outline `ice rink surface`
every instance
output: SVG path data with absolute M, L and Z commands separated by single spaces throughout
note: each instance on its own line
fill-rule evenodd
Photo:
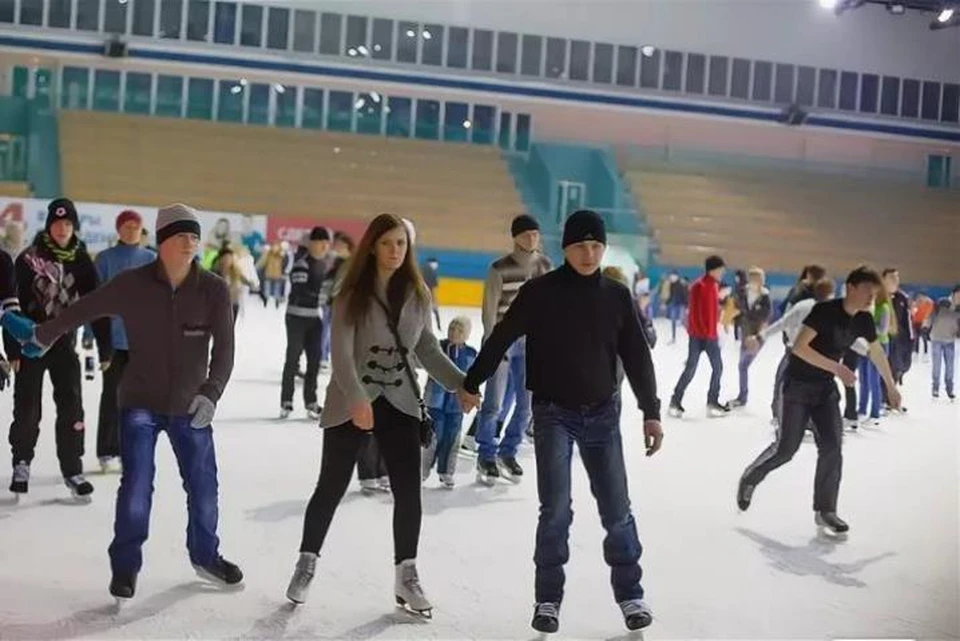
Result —
M 241 566 L 247 578 L 242 592 L 221 592 L 196 580 L 185 551 L 185 501 L 169 443 L 160 438 L 151 530 L 136 599 L 117 612 L 107 592 L 109 546 L 118 476 L 89 475 L 96 488 L 92 505 L 69 505 L 55 459 L 49 386 L 30 495 L 13 507 L 8 501 L 9 468 L 3 467 L 0 502 L 0 639 L 531 639 L 533 537 L 537 511 L 532 445 L 524 444 L 520 458 L 528 477 L 519 487 L 503 481 L 491 489 L 474 484 L 473 460 L 461 458 L 456 490 L 439 489 L 435 475 L 423 488 L 425 513 L 419 563 L 422 582 L 435 607 L 433 621 L 423 624 L 394 610 L 390 497 L 362 497 L 354 481 L 339 510 L 323 552 L 309 603 L 293 610 L 283 596 L 296 559 L 304 508 L 318 474 L 321 433 L 299 407 L 291 420 L 277 421 L 284 341 L 283 312 L 250 303 L 238 326 L 237 364 L 215 422 L 221 494 L 220 527 L 223 554 Z M 878 427 L 847 434 L 840 513 L 852 526 L 848 541 L 836 543 L 817 536 L 811 509 L 815 446 L 808 438 L 792 463 L 774 472 L 757 491 L 749 513 L 737 513 L 734 493 L 740 472 L 773 438 L 768 420 L 772 378 L 782 348 L 773 340 L 752 366 L 750 406 L 725 419 L 705 419 L 706 357 L 686 397 L 687 417 L 681 421 L 664 417 L 665 449 L 654 458 L 644 458 L 640 416 L 631 393 L 626 390 L 622 423 L 633 504 L 643 544 L 644 585 L 656 618 L 645 639 L 960 638 L 958 569 L 958 439 L 960 404 L 930 401 L 930 363 L 915 361 L 903 391 L 908 415 L 888 418 Z M 574 460 L 574 525 L 559 639 L 629 639 L 613 600 L 601 547 L 603 534 L 585 475 Z M 686 338 L 668 346 L 668 328 L 660 323 L 661 343 L 654 353 L 664 408 L 686 356 Z M 86 465 L 95 471 L 95 420 L 100 381 L 83 383 L 88 422 Z M 723 400 L 736 395 L 737 345 L 725 337 Z M 11 417 L 12 389 L 0 394 L 0 417 Z M 473 343 L 479 342 L 478 311 L 468 310 L 476 322 Z M 444 309 L 444 323 L 461 310 Z

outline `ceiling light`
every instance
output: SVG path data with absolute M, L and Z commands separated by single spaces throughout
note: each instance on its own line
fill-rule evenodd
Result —
M 351 56 L 356 56 L 357 54 L 357 49 L 353 48 L 349 48 L 347 52 L 348 55 Z
M 238 94 L 242 92 L 243 88 L 239 85 L 234 85 L 230 90 L 232 94 Z
M 429 40 L 432 38 L 432 34 L 429 31 L 425 30 L 422 32 L 422 36 L 425 40 Z
M 657 49 L 651 45 L 645 45 L 641 47 L 641 52 L 643 56 L 648 57 L 652 57 Z
M 953 17 L 954 13 L 954 9 L 948 8 L 941 11 L 936 20 L 941 23 L 945 23 L 949 21 Z
M 468 129 L 472 128 L 472 124 L 470 120 L 464 120 L 462 124 L 463 128 Z
M 820 6 L 825 9 L 834 9 L 837 4 L 837 0 L 819 0 Z
M 406 36 L 410 38 L 412 38 L 416 37 L 416 35 L 415 31 L 411 30 L 407 30 L 406 32 Z
M 277 83 L 275 84 L 274 85 L 274 89 L 276 93 L 280 94 L 284 94 L 286 90 L 284 86 L 281 84 Z
M 369 55 L 369 51 L 366 46 L 362 45 L 361 45 L 357 47 L 357 51 L 360 55 L 364 56 L 368 56 Z
M 370 92 L 369 96 L 373 102 L 377 102 L 378 104 L 381 100 L 381 95 L 377 92 Z
M 379 44 L 375 44 L 374 47 L 374 51 L 377 52 L 381 51 L 382 49 L 381 45 Z
M 357 110 L 362 109 L 365 105 L 366 104 L 364 98 L 360 97 L 355 103 L 355 107 Z

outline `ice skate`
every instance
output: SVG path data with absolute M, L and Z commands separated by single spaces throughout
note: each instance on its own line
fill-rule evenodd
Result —
M 360 489 L 363 494 L 367 496 L 372 496 L 378 492 L 378 483 L 377 479 L 360 479 Z
M 521 483 L 523 476 L 523 469 L 514 457 L 498 457 L 497 463 L 502 477 L 514 483 Z
M 461 449 L 470 452 L 477 452 L 477 445 L 474 437 L 469 435 L 464 437 L 461 445 Z
M 478 461 L 477 466 L 477 482 L 487 486 L 493 486 L 500 477 L 500 472 L 498 467 L 496 461 Z
M 939 399 L 940 397 L 939 391 L 937 390 L 933 390 L 932 393 L 932 398 L 935 400 Z
M 625 624 L 628 630 L 633 631 L 644 629 L 653 623 L 653 613 L 647 604 L 641 599 L 632 599 L 618 603 L 623 615 Z
M 279 419 L 286 419 L 292 414 L 293 408 L 292 403 L 283 403 L 280 410 Z
M 319 420 L 322 412 L 322 408 L 318 403 L 313 403 L 306 406 L 307 414 L 310 420 Z
M 707 408 L 707 417 L 712 418 L 720 418 L 729 416 L 731 409 L 730 404 L 708 403 Z
M 199 577 L 221 587 L 236 586 L 242 583 L 243 579 L 243 574 L 239 567 L 218 555 L 209 565 L 203 567 L 195 564 L 193 566 L 196 572 Z
M 117 601 L 118 606 L 134 597 L 136 588 L 137 574 L 114 574 L 109 585 L 109 592 Z
M 396 575 L 395 582 L 395 597 L 397 605 L 401 607 L 408 612 L 426 618 L 432 618 L 432 606 L 425 596 L 419 581 L 415 559 L 408 559 L 395 566 Z
M 737 503 L 740 510 L 745 511 L 749 509 L 752 499 L 752 495 L 756 486 L 748 484 L 743 478 L 741 478 L 738 485 L 737 496 Z
M 310 552 L 301 552 L 292 577 L 286 592 L 287 599 L 293 603 L 299 605 L 304 604 L 308 595 L 311 583 L 314 577 L 318 555 Z
M 725 404 L 731 409 L 740 409 L 746 406 L 746 400 L 734 399 Z
M 376 479 L 376 489 L 383 493 L 391 493 L 391 486 L 389 476 L 381 476 Z
M 24 461 L 20 461 L 14 466 L 11 483 L 9 489 L 15 495 L 15 499 L 19 500 L 19 495 L 28 493 L 28 489 L 30 476 L 30 464 Z
M 674 418 L 683 418 L 685 410 L 679 401 L 671 401 L 668 411 L 668 415 Z
M 439 479 L 444 488 L 453 489 L 455 486 L 455 480 L 453 474 L 440 474 Z
M 551 602 L 537 603 L 534 608 L 534 615 L 531 623 L 531 627 L 541 633 L 556 633 L 559 629 L 559 614 L 560 604 Z
M 820 532 L 829 536 L 842 539 L 846 537 L 849 530 L 848 524 L 838 517 L 835 512 L 817 512 L 815 516 L 815 522 Z
M 119 457 L 111 456 L 106 456 L 102 457 L 99 457 L 98 461 L 100 465 L 101 473 L 105 475 L 108 474 L 117 474 L 121 472 L 121 466 Z
M 844 421 L 845 426 L 847 429 L 854 430 L 858 429 L 860 423 L 859 418 L 845 418 Z
M 94 488 L 85 478 L 82 474 L 79 474 L 64 478 L 64 483 L 71 493 L 74 500 L 81 503 L 88 503 L 91 501 Z

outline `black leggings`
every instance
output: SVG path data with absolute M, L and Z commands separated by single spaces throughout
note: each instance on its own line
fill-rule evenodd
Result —
M 418 419 L 398 411 L 383 396 L 373 402 L 374 426 L 373 433 L 387 467 L 394 501 L 393 527 L 395 556 L 395 563 L 416 558 L 422 517 L 421 492 L 421 457 Z M 359 450 L 368 434 L 349 423 L 324 430 L 320 474 L 317 484 L 306 510 L 300 552 L 319 553 L 337 508 L 350 482 Z

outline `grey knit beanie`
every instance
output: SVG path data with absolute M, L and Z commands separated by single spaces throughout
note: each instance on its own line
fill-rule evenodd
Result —
M 201 233 L 199 220 L 194 209 L 181 203 L 178 203 L 159 208 L 156 221 L 156 242 L 158 247 L 167 239 L 181 233 L 192 233 L 199 237 Z

